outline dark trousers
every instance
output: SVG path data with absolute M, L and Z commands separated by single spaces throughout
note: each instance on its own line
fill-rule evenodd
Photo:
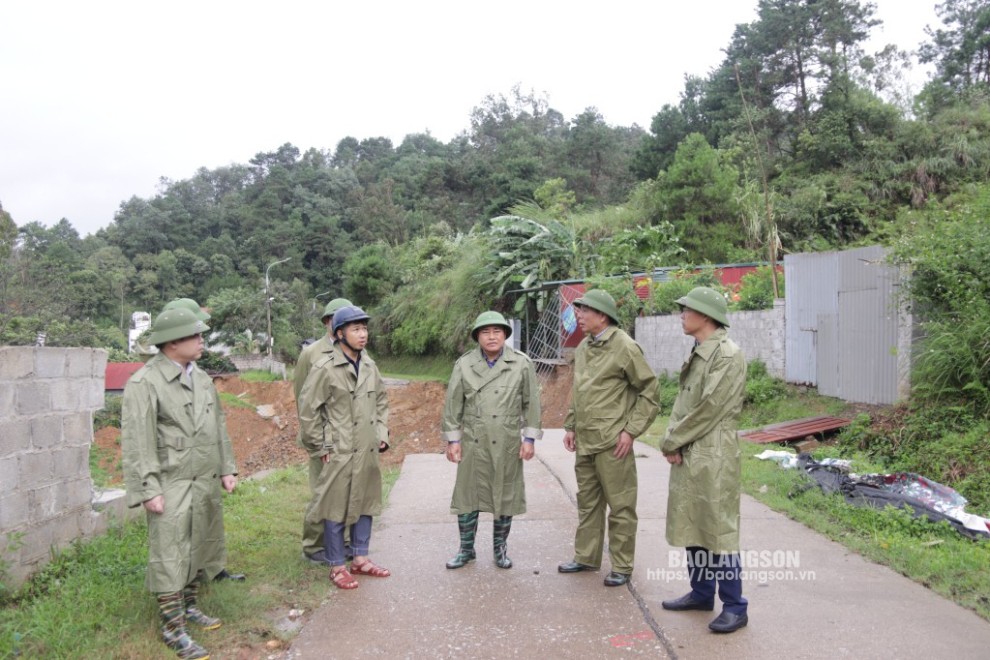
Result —
M 339 522 L 324 520 L 324 535 L 325 553 L 328 563 L 334 566 L 345 565 L 345 542 L 344 535 L 346 524 Z M 354 556 L 367 556 L 369 552 L 370 540 L 372 525 L 372 516 L 359 516 L 357 521 L 350 526 L 351 548 Z
M 715 554 L 702 547 L 692 546 L 686 548 L 691 588 L 694 599 L 712 603 L 717 589 L 724 611 L 740 615 L 746 613 L 748 602 L 742 595 L 741 565 L 739 553 L 723 554 Z

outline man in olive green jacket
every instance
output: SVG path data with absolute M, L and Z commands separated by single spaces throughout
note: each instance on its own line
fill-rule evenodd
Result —
M 455 364 L 448 385 L 442 421 L 442 438 L 447 441 L 446 457 L 458 466 L 455 486 L 451 502 L 451 512 L 458 516 L 460 547 L 457 555 L 446 564 L 447 569 L 456 569 L 475 559 L 474 541 L 480 512 L 491 512 L 494 518 L 493 544 L 496 566 L 508 569 L 513 565 L 507 554 L 507 541 L 513 516 L 526 512 L 523 461 L 533 458 L 535 440 L 542 438 L 540 394 L 534 366 L 529 357 L 505 345 L 513 330 L 500 312 L 488 311 L 477 316 L 471 336 L 480 345 L 461 356 Z
M 609 547 L 611 571 L 605 579 L 605 586 L 618 586 L 626 584 L 633 569 L 638 518 L 636 512 L 638 486 L 635 459 L 632 449 L 634 439 L 646 432 L 658 413 L 656 397 L 656 377 L 646 360 L 640 346 L 618 327 L 618 311 L 614 300 L 606 291 L 595 289 L 573 302 L 581 331 L 587 333 L 575 352 L 572 402 L 565 423 L 564 448 L 577 453 L 575 464 L 579 521 L 575 537 L 575 560 L 557 566 L 561 573 L 598 570 L 602 559 L 607 505 Z
M 302 350 L 296 362 L 293 378 L 293 385 L 297 408 L 297 417 L 299 412 L 299 402 L 302 389 L 314 363 L 334 353 L 334 344 L 331 332 L 331 320 L 334 313 L 339 309 L 353 304 L 348 300 L 343 298 L 337 298 L 330 301 L 325 307 L 321 321 L 326 329 L 325 334 Z M 308 507 L 303 522 L 302 543 L 303 557 L 312 563 L 319 564 L 325 563 L 322 521 L 309 522 Z M 310 458 L 308 468 L 310 492 L 316 491 L 323 465 L 321 458 Z M 297 437 L 297 444 L 304 449 L 300 421 L 300 431 Z
M 368 315 L 358 307 L 346 306 L 334 313 L 331 326 L 335 340 L 334 352 L 314 364 L 300 394 L 299 407 L 302 441 L 311 458 L 320 459 L 323 465 L 313 499 L 306 512 L 309 522 L 323 521 L 325 556 L 331 567 L 330 578 L 339 589 L 353 589 L 359 585 L 352 574 L 386 577 L 391 573 L 368 559 L 372 517 L 381 513 L 381 476 L 378 453 L 388 448 L 388 402 L 384 384 L 375 362 L 363 353 L 368 337 Z M 344 529 L 350 527 L 353 561 L 349 572 L 345 566 Z
M 667 514 L 666 538 L 669 545 L 686 548 L 692 591 L 681 598 L 662 602 L 667 610 L 713 610 L 716 588 L 723 605 L 723 612 L 708 625 L 713 632 L 730 633 L 748 624 L 747 601 L 742 595 L 739 555 L 740 489 L 741 458 L 737 430 L 745 391 L 746 361 L 738 346 L 728 338 L 725 328 L 729 326 L 725 298 L 713 289 L 698 286 L 679 300 L 683 332 L 694 337 L 696 343 L 680 374 L 680 386 L 661 449 L 671 466 Z
M 149 554 L 146 585 L 158 598 L 164 642 L 182 658 L 204 658 L 209 654 L 190 637 L 186 625 L 189 621 L 209 630 L 221 626 L 221 620 L 203 614 L 197 607 L 198 582 L 223 570 L 225 553 L 221 488 L 231 493 L 236 486 L 236 467 L 219 398 L 209 376 L 193 363 L 203 353 L 203 333 L 210 329 L 187 309 L 172 309 L 161 313 L 153 323 L 150 341 L 160 351 L 132 376 L 124 390 L 122 410 L 123 468 L 129 507 L 144 506 L 148 520 Z

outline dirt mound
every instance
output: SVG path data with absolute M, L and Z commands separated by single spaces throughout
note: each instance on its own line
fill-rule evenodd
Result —
M 247 382 L 235 375 L 215 379 L 218 392 L 232 395 L 242 403 L 223 401 L 227 425 L 240 475 L 244 477 L 268 469 L 304 463 L 309 456 L 297 445 L 298 422 L 292 383 L 287 381 L 265 382 Z M 389 426 L 391 449 L 381 456 L 382 464 L 387 466 L 400 464 L 407 454 L 442 453 L 445 446 L 440 437 L 440 423 L 446 389 L 442 383 L 421 381 L 388 381 L 387 390 L 390 407 Z M 541 376 L 544 427 L 555 428 L 562 426 L 570 400 L 571 374 L 569 367 L 558 367 L 550 374 Z M 109 427 L 96 432 L 94 446 L 100 468 L 107 473 L 111 484 L 121 484 L 119 429 Z

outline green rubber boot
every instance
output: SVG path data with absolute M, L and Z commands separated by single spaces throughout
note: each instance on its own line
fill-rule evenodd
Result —
M 460 535 L 460 548 L 457 554 L 445 564 L 447 569 L 458 569 L 475 560 L 476 556 L 474 547 L 479 515 L 478 510 L 470 513 L 458 515 L 458 524 Z

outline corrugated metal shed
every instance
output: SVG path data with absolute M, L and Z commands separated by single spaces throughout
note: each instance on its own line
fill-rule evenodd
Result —
M 899 385 L 906 383 L 909 361 L 898 358 L 906 349 L 903 343 L 905 325 L 910 326 L 911 318 L 898 308 L 899 270 L 886 262 L 884 249 L 879 245 L 841 252 L 789 255 L 785 257 L 787 331 L 786 336 L 786 375 L 788 381 L 816 385 L 821 394 L 864 403 L 887 404 L 896 402 L 900 397 Z

